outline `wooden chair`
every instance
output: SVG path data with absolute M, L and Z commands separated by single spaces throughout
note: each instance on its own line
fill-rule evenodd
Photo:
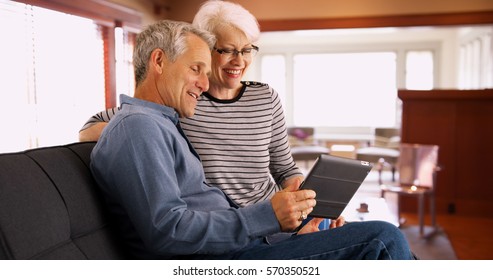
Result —
M 330 154 L 330 149 L 326 147 L 320 146 L 296 146 L 291 148 L 291 153 L 293 158 L 295 162 L 300 162 L 300 161 L 304 162 L 304 167 L 306 172 L 311 167 L 311 163 L 315 160 L 322 154 Z
M 288 134 L 290 138 L 291 153 L 293 157 L 296 162 L 304 162 L 304 167 L 306 172 L 310 167 L 312 162 L 317 159 L 319 155 L 324 154 L 330 154 L 330 149 L 326 147 L 318 145 L 318 142 L 313 138 L 314 132 L 314 127 L 288 127 Z
M 399 149 L 400 153 L 397 166 L 399 177 L 398 183 L 389 185 L 381 184 L 381 195 L 383 198 L 387 192 L 395 193 L 399 196 L 404 195 L 417 197 L 418 204 L 419 229 L 421 237 L 425 237 L 424 228 L 424 205 L 425 197 L 429 196 L 431 222 L 433 230 L 430 234 L 433 234 L 436 230 L 435 199 L 436 172 L 441 169 L 437 166 L 439 146 L 435 145 L 425 145 L 419 144 L 401 143 Z M 399 222 L 401 211 L 399 205 L 397 205 Z
M 399 128 L 375 128 L 375 138 L 371 146 L 367 147 L 358 148 L 356 152 L 356 159 L 367 161 L 374 163 L 376 169 L 379 173 L 379 184 L 382 184 L 381 177 L 383 169 L 391 169 L 392 173 L 392 180 L 394 183 L 395 179 L 396 166 L 399 156 L 400 132 Z
M 289 127 L 288 126 L 287 131 L 289 138 L 290 144 L 293 148 L 295 146 L 299 146 L 316 145 L 317 144 L 315 140 L 314 139 L 314 128 L 312 127 Z

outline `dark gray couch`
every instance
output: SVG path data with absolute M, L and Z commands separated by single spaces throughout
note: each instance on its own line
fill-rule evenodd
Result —
M 96 143 L 75 143 L 63 146 L 34 149 L 18 153 L 0 154 L 0 259 L 129 259 L 124 247 L 112 229 L 103 198 L 90 172 L 89 165 L 91 151 Z

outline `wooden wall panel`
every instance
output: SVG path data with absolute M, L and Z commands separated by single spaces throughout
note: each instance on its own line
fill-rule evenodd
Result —
M 402 142 L 428 144 L 436 144 L 440 146 L 439 157 L 439 163 L 443 166 L 443 170 L 438 173 L 436 195 L 437 211 L 441 213 L 454 213 L 468 215 L 493 216 L 493 211 L 489 211 L 493 204 L 493 90 L 477 90 L 471 91 L 449 90 L 415 91 L 399 90 L 399 97 L 403 102 L 402 133 Z M 416 199 L 402 198 L 401 203 L 403 211 L 416 211 Z

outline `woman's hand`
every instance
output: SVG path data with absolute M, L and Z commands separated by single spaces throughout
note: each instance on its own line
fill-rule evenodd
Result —
M 331 229 L 338 227 L 340 227 L 344 225 L 345 224 L 345 220 L 343 216 L 341 216 L 335 220 L 331 220 L 331 223 L 329 227 Z
M 298 234 L 304 234 L 309 233 L 316 232 L 320 230 L 319 227 L 320 223 L 325 219 L 323 218 L 312 218 L 309 222 L 298 231 Z M 331 220 L 331 223 L 329 229 L 333 229 L 334 228 L 343 226 L 345 224 L 345 220 L 343 216 L 340 216 L 339 218 Z
M 282 188 L 284 189 L 288 187 L 293 187 L 297 190 L 303 181 L 304 179 L 304 177 L 300 176 L 295 176 L 297 177 L 293 177 L 286 180 L 281 184 Z
M 325 219 L 323 218 L 316 218 L 314 217 L 309 221 L 299 230 L 297 234 L 302 234 L 311 233 L 315 232 L 320 231 L 319 228 L 320 223 Z

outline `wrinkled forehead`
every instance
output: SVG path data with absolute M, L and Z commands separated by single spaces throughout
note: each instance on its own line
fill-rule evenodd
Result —
M 211 51 L 209 47 L 208 43 L 198 36 L 193 34 L 192 34 L 187 37 L 187 49 L 185 52 L 185 54 L 189 60 L 195 64 L 199 64 L 205 67 L 210 67 L 211 61 Z

